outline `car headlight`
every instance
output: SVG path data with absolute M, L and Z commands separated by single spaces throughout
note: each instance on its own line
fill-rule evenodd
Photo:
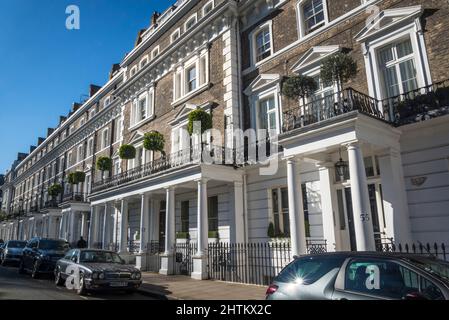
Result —
M 50 256 L 41 254 L 40 257 L 40 259 L 47 261 L 50 260 Z
M 138 272 L 136 274 L 136 279 L 139 280 L 141 279 L 141 274 L 142 273 Z
M 99 278 L 101 280 L 103 280 L 105 278 L 105 274 L 103 273 L 99 273 L 98 279 Z
M 92 279 L 98 279 L 99 275 L 97 272 L 93 272 L 92 275 Z

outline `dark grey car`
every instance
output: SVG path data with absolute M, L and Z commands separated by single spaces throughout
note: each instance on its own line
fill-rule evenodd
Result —
M 351 253 L 332 253 L 299 257 L 282 270 L 267 290 L 267 300 L 449 300 L 449 263 L 430 256 L 389 253 L 349 252 Z
M 22 255 L 23 250 L 25 247 L 27 243 L 26 241 L 19 241 L 12 240 L 8 241 L 4 244 L 3 249 L 0 253 L 0 262 L 2 266 L 12 263 L 18 264 L 20 262 Z
M 65 284 L 68 288 L 76 290 L 78 294 L 83 295 L 89 291 L 110 290 L 124 290 L 130 293 L 135 291 L 141 284 L 141 274 L 139 270 L 133 266 L 124 264 L 126 263 L 117 253 L 105 250 L 83 249 L 72 249 L 61 259 L 57 263 L 55 269 L 55 284 L 60 285 Z

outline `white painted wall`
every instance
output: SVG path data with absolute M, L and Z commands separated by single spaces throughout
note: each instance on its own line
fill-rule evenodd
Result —
M 404 172 L 404 176 L 410 215 L 413 241 L 428 242 L 449 243 L 449 128 L 448 124 L 449 116 L 446 116 L 402 127 L 403 133 L 401 140 L 401 149 Z M 426 178 L 425 182 L 420 186 L 412 184 L 412 180 L 417 178 Z

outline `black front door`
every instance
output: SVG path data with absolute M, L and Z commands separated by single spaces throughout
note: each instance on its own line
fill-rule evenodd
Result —
M 165 237 L 166 217 L 166 201 L 161 201 L 160 203 L 159 222 L 159 248 L 163 249 L 164 252 L 165 250 Z
M 356 239 L 355 232 L 354 221 L 354 217 L 352 203 L 351 188 L 345 188 L 345 194 L 347 213 L 348 221 L 348 225 L 351 251 L 357 251 Z

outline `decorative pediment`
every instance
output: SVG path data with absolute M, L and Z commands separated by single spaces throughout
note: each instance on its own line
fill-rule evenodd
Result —
M 374 36 L 377 36 L 381 33 L 386 33 L 391 30 L 397 28 L 401 24 L 407 23 L 411 23 L 421 16 L 423 12 L 423 9 L 421 5 L 417 6 L 398 8 L 389 9 L 382 11 L 363 28 L 355 37 L 356 41 L 363 42 Z
M 336 45 L 334 46 L 316 46 L 310 49 L 292 66 L 292 70 L 299 73 L 313 66 L 318 62 L 324 58 L 341 50 L 340 46 Z
M 255 79 L 253 81 L 244 91 L 245 95 L 249 96 L 257 92 L 259 92 L 267 88 L 272 87 L 276 85 L 280 82 L 281 78 L 282 77 L 278 74 L 261 74 Z
M 139 142 L 143 139 L 144 135 L 144 133 L 139 130 L 138 130 L 132 134 L 129 141 L 129 144 L 133 145 Z
M 170 122 L 169 123 L 170 125 L 175 126 L 180 123 L 184 122 L 188 119 L 188 115 L 194 110 L 201 109 L 205 111 L 211 110 L 212 104 L 208 102 L 202 105 L 198 105 L 187 103 L 182 106 L 176 115 L 174 119 Z

